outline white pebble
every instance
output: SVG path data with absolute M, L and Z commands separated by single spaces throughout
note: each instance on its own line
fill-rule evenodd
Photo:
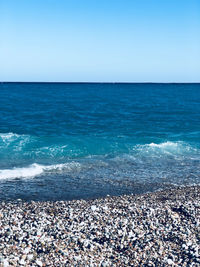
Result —
M 184 245 L 183 243 L 182 248 L 186 250 L 188 249 L 188 246 L 185 244 Z
M 167 259 L 167 263 L 170 265 L 173 265 L 174 263 L 171 259 Z
M 30 260 L 34 259 L 33 258 L 33 254 L 29 254 L 28 256 L 27 254 L 27 258 Z
M 97 207 L 94 205 L 92 205 L 91 208 L 92 211 L 95 211 Z
M 24 254 L 28 254 L 30 250 L 30 248 L 28 247 L 26 248 L 25 248 L 23 252 Z
M 38 260 L 36 260 L 36 263 L 37 265 L 42 267 L 43 265 L 42 261 Z
M 25 265 L 26 261 L 25 263 L 24 259 L 22 259 L 18 262 L 22 265 Z
M 8 267 L 9 265 L 9 263 L 6 258 L 5 260 L 4 258 L 3 263 L 3 267 Z

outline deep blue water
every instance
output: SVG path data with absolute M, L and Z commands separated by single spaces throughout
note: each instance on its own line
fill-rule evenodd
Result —
M 196 184 L 200 183 L 200 84 L 71 84 L 41 83 L 1 83 L 0 88 L 0 199 L 52 200 L 61 199 L 87 198 L 128 193 L 140 193 L 165 188 L 171 185 L 177 185 Z

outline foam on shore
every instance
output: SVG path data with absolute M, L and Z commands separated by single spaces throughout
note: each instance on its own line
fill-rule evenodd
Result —
M 80 164 L 76 162 L 71 162 L 69 163 L 61 164 L 47 165 L 43 165 L 35 163 L 31 165 L 26 167 L 9 169 L 0 170 L 0 180 L 3 179 L 26 178 L 32 178 L 40 175 L 45 173 L 52 172 L 69 171 L 71 171 L 75 169 L 79 169 L 80 168 Z

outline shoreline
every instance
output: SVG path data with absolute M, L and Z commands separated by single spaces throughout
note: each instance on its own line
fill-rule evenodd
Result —
M 50 201 L 43 202 L 35 201 L 28 202 L 22 201 L 0 201 L 0 266 L 116 266 L 187 266 L 192 264 L 196 266 L 200 266 L 200 186 L 186 186 L 138 195 L 128 195 L 100 198 L 92 200 Z

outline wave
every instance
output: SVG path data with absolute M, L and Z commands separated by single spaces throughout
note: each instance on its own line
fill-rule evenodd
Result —
M 70 152 L 68 148 L 67 140 L 63 139 L 62 142 L 64 143 L 59 143 L 60 140 L 57 140 L 52 137 L 43 137 L 28 135 L 21 135 L 10 132 L 8 133 L 0 133 L 0 158 L 5 158 L 7 157 L 15 159 L 28 159 L 49 158 L 54 158 L 66 156 Z
M 15 152 L 18 152 L 23 151 L 26 145 L 34 141 L 34 137 L 33 137 L 29 135 L 21 135 L 14 133 L 10 132 L 8 133 L 0 133 L 0 149 L 5 151 L 7 150 Z
M 188 143 L 181 141 L 168 141 L 160 143 L 140 144 L 135 144 L 132 139 L 120 139 L 112 138 L 108 140 L 100 137 L 89 138 L 81 136 L 77 137 L 68 136 L 52 137 L 25 135 L 21 135 L 10 132 L 11 133 L 0 133 L 0 155 L 3 159 L 7 155 L 12 158 L 33 159 L 36 161 L 40 158 L 49 158 L 53 159 L 70 157 L 68 159 L 75 157 L 83 157 L 92 155 L 119 154 L 127 153 L 130 154 L 138 153 L 149 154 L 161 154 L 181 155 L 190 153 L 199 153 L 200 149 L 192 146 Z
M 0 133 L 0 158 L 5 160 L 9 159 L 13 159 L 13 162 L 18 159 L 27 160 L 34 160 L 35 162 L 41 159 L 55 159 L 71 159 L 75 157 L 79 157 L 86 154 L 89 154 L 90 147 L 91 143 L 83 138 L 79 138 L 72 136 L 40 136 L 17 134 L 10 132 L 8 133 Z
M 20 135 L 15 133 L 10 132 L 8 133 L 0 133 L 0 140 L 1 140 L 5 143 L 7 144 L 14 141 L 18 139 L 26 139 L 31 137 L 28 135 L 22 135 L 24 134 Z
M 53 173 L 65 172 L 76 171 L 74 170 L 79 171 L 81 168 L 81 164 L 77 162 L 70 162 L 68 163 L 61 164 L 47 165 L 43 165 L 35 163 L 30 165 L 26 167 L 16 168 L 10 169 L 6 169 L 0 170 L 0 179 L 6 179 L 25 178 L 31 178 L 42 175 L 42 174 Z
M 179 144 L 180 143 L 174 142 L 166 141 L 168 142 L 161 143 L 159 144 L 151 143 L 146 146 L 153 147 L 155 147 L 163 149 L 161 148 L 177 148 Z
M 154 156 L 158 155 L 161 156 L 165 155 L 178 156 L 197 155 L 199 156 L 200 152 L 198 148 L 194 147 L 189 144 L 185 142 L 179 141 L 175 142 L 167 141 L 168 142 L 158 143 L 160 144 L 153 143 L 142 145 L 138 145 L 136 146 L 136 150 L 144 155 L 147 154 Z

